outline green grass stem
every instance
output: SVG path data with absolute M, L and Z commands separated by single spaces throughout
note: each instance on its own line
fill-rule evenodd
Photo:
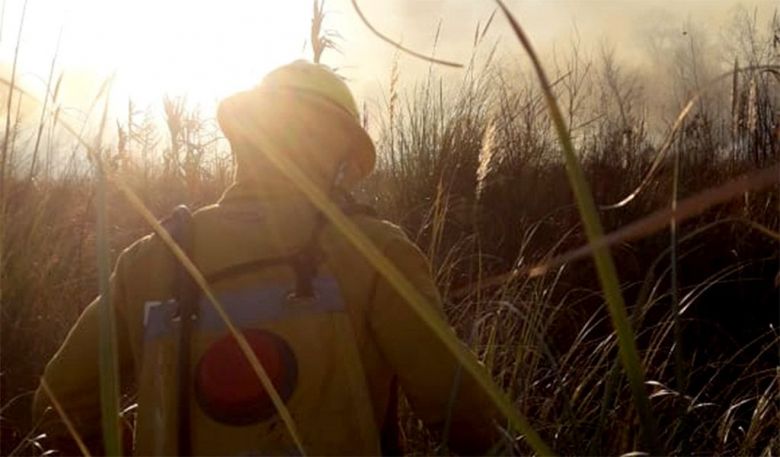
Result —
M 541 85 L 548 108 L 564 154 L 566 169 L 588 240 L 593 247 L 593 256 L 604 295 L 618 339 L 620 357 L 630 384 L 634 402 L 638 412 L 645 442 L 649 450 L 658 453 L 655 421 L 650 410 L 650 403 L 644 383 L 644 369 L 640 361 L 633 331 L 629 322 L 616 270 L 608 247 L 597 246 L 596 242 L 603 240 L 604 234 L 594 200 L 582 169 L 577 158 L 568 127 L 561 112 L 547 76 L 530 42 L 520 25 L 501 0 L 496 0 L 511 25 L 513 30 L 529 56 Z
M 99 152 L 94 154 L 96 178 L 96 217 L 96 241 L 99 293 L 99 357 L 101 421 L 105 455 L 117 456 L 122 454 L 122 436 L 120 422 L 120 388 L 116 315 L 111 298 L 111 263 L 108 233 L 107 194 L 106 169 L 100 152 L 102 136 L 108 112 L 110 90 L 105 92 L 105 104 L 98 133 L 96 137 L 94 150 Z

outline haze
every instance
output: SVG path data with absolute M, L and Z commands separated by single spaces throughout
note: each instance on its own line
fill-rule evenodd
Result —
M 128 97 L 141 106 L 158 104 L 163 94 L 186 94 L 191 101 L 209 111 L 220 97 L 255 84 L 266 71 L 281 63 L 311 55 L 306 43 L 311 12 L 311 0 L 273 2 L 203 1 L 192 2 L 114 1 L 79 0 L 75 1 L 29 0 L 20 49 L 18 78 L 28 91 L 42 94 L 62 26 L 62 34 L 56 72 L 65 71 L 61 102 L 83 110 L 95 96 L 102 81 L 115 70 L 118 77 L 113 98 L 125 105 Z M 563 53 L 576 35 L 585 49 L 608 43 L 621 61 L 636 66 L 648 62 L 653 38 L 684 36 L 689 28 L 716 36 L 726 28 L 737 7 L 754 13 L 760 25 L 770 21 L 777 3 L 766 0 L 706 0 L 702 1 L 636 0 L 571 1 L 567 0 L 507 1 L 540 51 L 549 58 L 553 52 Z M 387 2 L 361 1 L 366 16 L 383 32 L 422 52 L 434 52 L 438 57 L 464 62 L 472 55 L 474 31 L 478 23 L 484 24 L 496 7 L 491 1 L 443 0 L 400 0 Z M 341 52 L 326 52 L 323 62 L 339 68 L 368 105 L 380 104 L 382 91 L 387 87 L 396 51 L 375 38 L 359 20 L 348 0 L 327 0 L 326 27 L 338 31 Z M 10 0 L 3 3 L 3 25 L 0 37 L 0 62 L 4 77 L 9 78 L 23 0 Z M 525 57 L 510 34 L 505 20 L 497 15 L 486 38 L 485 46 L 497 45 L 506 62 L 525 62 Z M 404 82 L 420 77 L 429 65 L 401 55 L 397 62 Z M 458 70 L 439 69 L 444 77 L 459 75 Z M 439 39 L 434 41 L 440 24 Z

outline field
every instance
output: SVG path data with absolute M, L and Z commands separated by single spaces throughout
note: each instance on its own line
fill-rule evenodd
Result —
M 544 443 L 559 454 L 612 455 L 644 450 L 671 454 L 770 455 L 780 454 L 780 371 L 780 167 L 780 25 L 777 15 L 766 30 L 746 16 L 744 41 L 733 43 L 733 71 L 711 83 L 687 78 L 708 55 L 678 61 L 679 73 L 666 75 L 680 96 L 664 117 L 655 109 L 650 81 L 623 68 L 607 50 L 588 55 L 575 44 L 568 58 L 549 68 L 549 99 L 534 70 L 510 67 L 475 35 L 475 56 L 458 83 L 442 83 L 435 66 L 412 87 L 398 87 L 398 65 L 390 72 L 386 106 L 364 120 L 375 136 L 379 158 L 377 170 L 355 190 L 356 197 L 402 227 L 430 258 L 450 322 Z M 153 122 L 153 114 L 130 104 L 125 117 L 116 123 L 116 142 L 86 151 L 95 139 L 74 146 L 56 113 L 45 113 L 34 126 L 25 126 L 6 108 L 7 129 L 3 146 L 2 193 L 0 422 L 2 455 L 43 454 L 46 446 L 29 418 L 31 396 L 43 368 L 83 308 L 97 295 L 102 262 L 112 263 L 124 247 L 152 229 L 114 180 L 101 182 L 98 163 L 113 177 L 119 177 L 158 219 L 181 202 L 196 207 L 214 202 L 232 179 L 233 161 L 210 113 L 202 113 L 180 98 L 166 98 L 161 104 L 165 125 Z M 401 420 L 410 454 L 446 453 L 409 412 Z M 531 453 L 530 445 L 507 423 L 511 452 Z M 599 227 L 612 236 L 609 248 L 578 249 L 600 239 Z M 678 206 L 681 212 L 654 219 L 651 215 Z M 560 108 L 560 119 L 549 115 L 552 104 Z M 96 251 L 104 228 L 108 244 Z

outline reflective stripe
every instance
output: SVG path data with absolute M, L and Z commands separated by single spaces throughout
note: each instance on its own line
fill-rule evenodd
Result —
M 345 307 L 336 277 L 328 276 L 314 278 L 313 283 L 315 294 L 314 299 L 292 300 L 288 298 L 292 287 L 285 285 L 275 285 L 255 286 L 220 293 L 216 296 L 236 326 L 243 327 L 258 322 L 288 319 L 314 313 L 343 312 Z M 144 322 L 145 326 L 144 339 L 147 340 L 170 336 L 178 325 L 173 324 L 178 320 L 175 299 L 162 302 L 147 303 Z M 200 331 L 220 331 L 225 329 L 224 322 L 206 297 L 201 297 L 198 304 L 199 312 L 195 328 Z

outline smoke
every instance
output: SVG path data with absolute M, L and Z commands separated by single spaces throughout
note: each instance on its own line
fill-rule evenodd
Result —
M 556 59 L 562 61 L 569 57 L 572 41 L 579 42 L 580 51 L 597 55 L 605 46 L 613 52 L 619 64 L 652 77 L 647 81 L 666 81 L 662 90 L 672 96 L 688 90 L 695 76 L 701 81 L 733 66 L 734 26 L 741 15 L 753 16 L 760 27 L 764 29 L 778 7 L 774 0 L 608 0 L 587 2 L 572 0 L 511 0 L 506 2 L 523 26 L 544 59 L 549 63 Z M 420 52 L 433 53 L 440 58 L 467 63 L 475 51 L 473 45 L 475 30 L 478 24 L 484 25 L 495 10 L 495 3 L 488 1 L 478 2 L 458 0 L 401 0 L 392 2 L 360 2 L 364 13 L 381 31 Z M 396 56 L 396 51 L 376 38 L 355 19 L 348 0 L 330 1 L 331 10 L 338 11 L 336 25 L 342 27 L 344 38 L 343 55 L 335 58 L 365 98 L 376 99 L 386 85 L 391 65 Z M 526 65 L 526 58 L 502 18 L 496 16 L 482 46 L 496 46 L 503 61 L 510 65 Z M 428 71 L 430 64 L 400 55 L 401 78 L 407 82 L 419 78 Z M 698 60 L 698 75 L 676 73 L 682 59 Z M 460 72 L 438 67 L 437 72 L 444 77 L 459 78 Z

